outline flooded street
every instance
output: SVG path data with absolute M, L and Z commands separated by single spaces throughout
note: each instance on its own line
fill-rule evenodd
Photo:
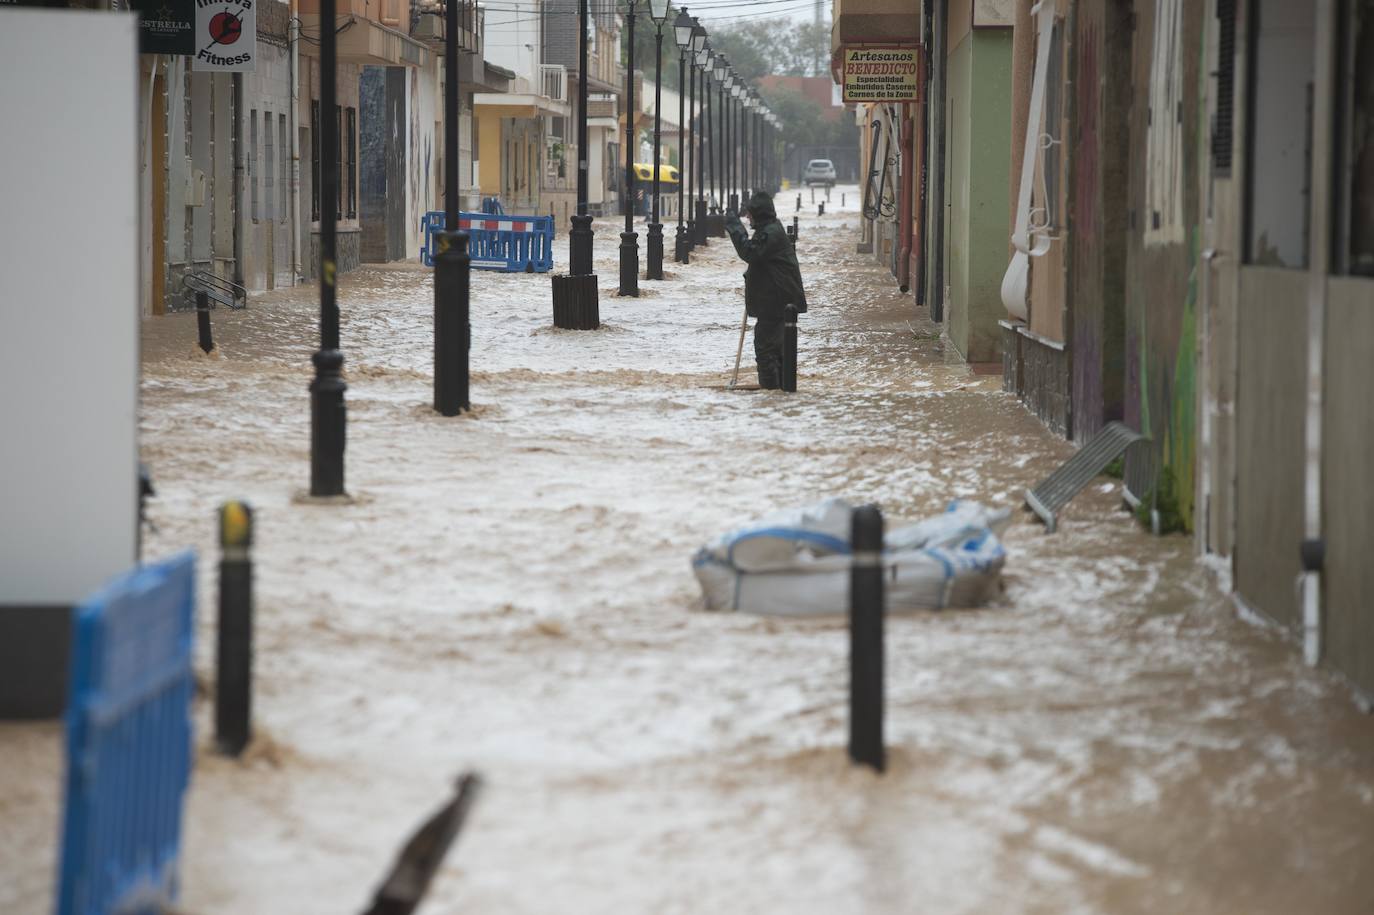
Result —
M 432 411 L 432 272 L 413 264 L 366 267 L 340 280 L 348 418 L 347 506 L 308 503 L 310 353 L 317 347 L 317 294 L 313 286 L 256 295 L 245 312 L 214 312 L 215 354 L 198 351 L 193 313 L 146 320 L 143 331 L 142 452 L 158 486 L 144 555 L 158 558 L 190 544 L 200 553 L 197 670 L 213 682 L 217 505 L 243 497 L 256 507 L 256 744 L 240 763 L 210 753 L 209 703 L 199 703 L 199 755 L 187 807 L 182 899 L 186 913 L 359 912 L 401 843 L 469 767 L 483 774 L 487 789 L 433 886 L 422 913 L 597 912 L 1265 913 L 1374 912 L 1374 726 L 1330 673 L 1310 671 L 1281 632 L 1243 620 L 1184 537 L 1153 538 L 1119 509 L 1119 484 L 1103 476 L 1072 504 L 1054 536 L 1020 509 L 1021 494 L 1071 453 L 991 377 L 974 375 L 871 257 L 858 255 L 857 191 L 849 187 L 846 205 L 802 212 L 798 253 L 812 308 L 801 320 L 798 394 L 726 392 L 742 318 L 742 265 L 721 238 L 633 299 L 616 298 L 618 223 L 595 223 L 602 330 L 553 330 L 549 277 L 473 272 L 472 415 L 445 420 Z M 832 495 L 880 503 L 891 523 L 937 513 L 955 496 L 1015 507 L 1002 594 L 990 607 L 891 617 L 887 630 L 887 774 L 879 777 L 847 763 L 847 624 L 704 612 L 688 559 L 704 541 L 763 512 Z M 49 904 L 61 797 L 59 727 L 0 724 L 0 912 L 43 912 Z M 741 380 L 754 381 L 749 340 Z

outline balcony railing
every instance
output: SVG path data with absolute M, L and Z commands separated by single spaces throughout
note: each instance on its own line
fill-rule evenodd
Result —
M 540 69 L 540 80 L 541 94 L 555 101 L 562 102 L 567 102 L 567 69 L 561 65 L 541 64 Z

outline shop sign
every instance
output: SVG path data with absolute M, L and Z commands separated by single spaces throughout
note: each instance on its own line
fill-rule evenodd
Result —
M 130 0 L 130 7 L 139 14 L 139 49 L 141 53 L 176 55 L 190 55 L 194 53 L 194 27 L 196 14 L 194 0 Z
M 843 48 L 843 103 L 886 103 L 919 102 L 922 79 L 921 55 L 919 47 L 872 46 Z
M 251 72 L 255 70 L 256 46 L 256 11 L 253 0 L 196 0 L 196 25 L 193 70 L 219 72 Z

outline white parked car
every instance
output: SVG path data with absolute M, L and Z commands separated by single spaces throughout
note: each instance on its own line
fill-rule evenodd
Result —
M 803 182 L 809 186 L 820 184 L 832 188 L 836 182 L 836 171 L 832 161 L 827 159 L 813 159 L 808 162 L 803 174 Z

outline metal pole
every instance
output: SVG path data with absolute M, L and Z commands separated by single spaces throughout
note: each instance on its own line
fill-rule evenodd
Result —
M 588 182 L 587 98 L 588 92 L 588 0 L 579 0 L 578 9 L 579 43 L 579 60 L 577 138 L 578 150 L 577 193 L 576 215 L 572 220 L 573 227 L 570 232 L 570 274 L 580 276 L 592 276 L 592 217 L 587 214 Z
M 687 226 L 687 251 L 689 252 L 696 246 L 695 204 L 697 189 L 696 175 L 697 151 L 696 135 L 698 131 L 696 103 L 696 73 L 695 52 L 691 51 L 689 46 L 687 69 L 688 107 L 688 127 L 685 137 L 685 150 L 683 154 L 683 164 L 685 168 L 685 179 L 687 190 L 686 203 L 692 210 L 686 214 Z
M 725 98 L 725 85 L 722 81 L 717 87 L 716 98 L 720 100 L 720 111 L 716 115 L 716 123 L 720 130 L 720 143 L 716 143 L 716 167 L 720 174 L 720 197 L 716 202 L 716 213 L 725 213 L 725 195 L 729 193 L 727 185 L 731 175 L 725 169 L 725 147 L 730 146 L 730 105 Z
M 686 95 L 683 91 L 686 75 L 686 59 L 687 51 L 680 49 L 679 64 L 678 94 L 679 98 L 678 141 L 679 178 L 678 183 L 678 221 L 675 244 L 675 261 L 684 264 L 689 263 L 688 252 L 690 248 L 684 210 L 686 197 L 685 190 L 690 174 L 687 168 L 687 155 L 690 144 L 687 139 L 689 131 L 686 115 L 685 103 Z
M 208 355 L 214 348 L 208 298 L 208 294 L 203 291 L 199 291 L 195 294 L 198 328 L 198 342 L 201 349 Z
M 798 310 L 795 304 L 790 304 L 785 307 L 783 345 L 783 360 L 781 384 L 781 389 L 785 392 L 796 392 L 797 352 L 797 328 Z
M 460 24 L 458 0 L 446 0 L 445 57 L 445 231 L 437 234 L 434 275 L 434 410 L 445 416 L 455 416 L 470 408 L 470 258 L 468 253 L 469 235 L 460 228 L 459 127 L 460 123 L 459 91 L 460 77 L 458 47 Z
M 339 183 L 339 136 L 333 125 L 339 122 L 337 115 L 335 0 L 320 0 L 321 34 L 320 44 L 321 144 L 321 177 L 322 199 L 320 227 L 320 349 L 311 357 L 316 370 L 311 385 L 311 496 L 336 496 L 344 494 L 344 458 L 346 423 L 344 395 L 346 385 L 342 377 L 343 356 L 339 347 L 339 312 L 336 300 L 336 211 Z
M 634 198 L 635 182 L 634 162 L 635 146 L 635 122 L 634 72 L 636 1 L 629 0 L 627 17 L 628 33 L 628 61 L 626 70 L 625 115 L 626 124 L 625 157 L 625 184 L 624 205 L 625 227 L 621 235 L 620 258 L 620 280 L 619 295 L 638 297 L 638 252 L 637 235 L 633 225 L 635 202 Z
M 706 76 L 703 68 L 696 67 L 692 82 L 692 91 L 695 99 L 698 80 L 702 83 L 701 100 L 701 109 L 697 111 L 694 163 L 697 172 L 696 183 L 696 198 L 694 202 L 695 225 L 694 244 L 706 245 L 705 162 L 705 154 L 706 132 L 709 125 L 707 102 Z
M 861 506 L 854 511 L 851 530 L 852 560 L 850 595 L 850 728 L 848 752 L 852 761 L 869 766 L 881 773 L 885 767 L 883 727 L 884 703 L 884 647 L 883 643 L 884 607 L 884 591 L 882 557 L 883 539 L 883 518 L 876 506 Z
M 648 233 L 648 260 L 646 280 L 663 280 L 663 229 L 660 219 L 660 199 L 661 113 L 661 95 L 663 23 L 658 21 L 655 38 L 656 56 L 655 85 L 655 100 L 651 218 Z

